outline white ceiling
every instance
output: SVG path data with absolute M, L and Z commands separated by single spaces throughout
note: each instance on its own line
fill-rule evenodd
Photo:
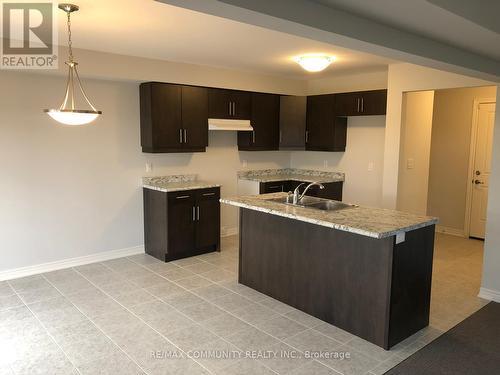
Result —
M 285 76 L 296 79 L 317 78 L 355 70 L 372 70 L 385 68 L 391 60 L 295 36 L 156 2 L 152 0 L 79 0 L 80 11 L 73 14 L 72 20 L 73 40 L 74 47 L 120 54 L 221 67 Z M 305 53 L 325 53 L 334 55 L 339 59 L 324 72 L 312 74 L 304 71 L 292 60 L 293 56 Z M 65 14 L 59 10 L 59 44 L 67 45 Z
M 319 3 L 356 14 L 396 28 L 414 33 L 480 54 L 495 59 L 500 60 L 500 24 L 498 20 L 500 13 L 500 1 L 496 0 L 312 0 Z

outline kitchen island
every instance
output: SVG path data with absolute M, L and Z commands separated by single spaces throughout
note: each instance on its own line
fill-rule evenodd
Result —
M 286 192 L 221 199 L 222 203 L 240 207 L 240 235 L 239 282 L 384 348 L 388 349 L 428 325 L 429 317 L 434 237 L 436 218 L 415 215 L 391 210 L 354 206 L 336 210 L 321 210 L 309 207 L 302 207 L 283 203 Z

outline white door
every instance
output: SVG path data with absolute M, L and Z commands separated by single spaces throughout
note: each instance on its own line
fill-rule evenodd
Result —
M 493 135 L 495 111 L 495 103 L 480 103 L 477 118 L 477 130 L 475 146 L 474 162 L 472 194 L 470 224 L 470 236 L 484 239 L 487 209 L 488 193 L 489 180 L 491 169 L 491 163 Z

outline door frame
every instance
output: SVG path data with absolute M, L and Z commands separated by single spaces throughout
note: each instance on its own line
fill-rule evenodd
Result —
M 496 98 L 476 98 L 473 102 L 473 111 L 470 142 L 469 157 L 468 175 L 467 182 L 466 205 L 465 220 L 464 231 L 464 235 L 467 239 L 470 235 L 470 226 L 472 206 L 472 196 L 473 190 L 472 181 L 474 177 L 474 168 L 475 160 L 476 144 L 478 128 L 478 122 L 479 106 L 482 104 L 487 104 L 491 103 L 496 104 Z

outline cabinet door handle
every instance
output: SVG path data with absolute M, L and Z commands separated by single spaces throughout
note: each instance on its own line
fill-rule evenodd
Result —
M 203 193 L 203 196 L 212 196 L 216 194 L 213 192 L 209 192 L 211 193 Z
M 190 196 L 188 195 L 184 195 L 182 196 L 178 196 L 174 199 L 183 199 L 190 198 Z
M 361 112 L 364 112 L 364 99 L 362 96 L 361 101 Z
M 305 142 L 308 143 L 309 136 L 309 132 L 310 131 L 306 130 L 305 137 Z
M 236 102 L 233 102 L 233 116 L 236 116 Z
M 179 129 L 179 141 L 182 145 L 183 141 L 183 133 L 182 129 Z
M 201 220 L 200 219 L 200 207 L 198 206 L 196 207 L 197 217 L 197 221 Z
M 252 141 L 254 145 L 255 143 L 255 131 L 252 131 Z
M 230 117 L 232 114 L 232 103 L 230 100 L 228 103 L 228 111 Z
M 195 206 L 193 206 L 192 209 L 192 220 L 193 222 L 196 221 L 196 217 Z
M 279 134 L 279 143 L 282 143 L 282 132 L 280 129 Z
M 187 138 L 187 129 L 184 129 L 184 143 L 188 143 Z
M 359 114 L 360 110 L 360 99 L 358 98 L 356 98 L 357 104 L 357 111 Z

